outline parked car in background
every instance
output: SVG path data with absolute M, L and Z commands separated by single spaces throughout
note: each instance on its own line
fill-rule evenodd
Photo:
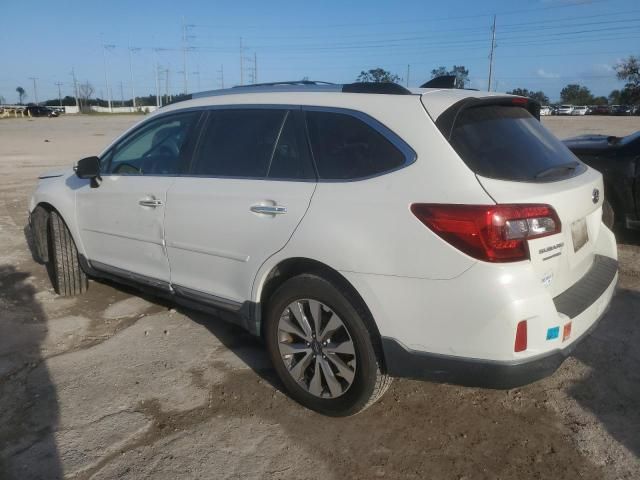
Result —
M 33 117 L 57 117 L 59 116 L 58 112 L 50 108 L 36 105 L 25 106 L 24 114 Z
M 547 116 L 552 114 L 552 110 L 550 106 L 541 106 L 540 113 L 541 116 Z
M 589 114 L 594 115 L 608 115 L 610 114 L 610 110 L 608 105 L 595 105 L 590 108 L 590 110 Z
M 571 115 L 578 116 L 582 116 L 587 114 L 588 108 L 587 106 L 576 106 L 571 110 Z
M 571 115 L 573 111 L 574 107 L 571 105 L 562 105 L 558 107 L 557 115 Z
M 603 206 L 603 220 L 611 229 L 615 226 L 633 229 L 640 229 L 640 131 L 626 137 L 621 137 L 601 135 L 584 135 L 564 140 L 565 145 L 586 164 L 601 172 L 604 178 L 605 194 L 605 202 Z
M 612 105 L 611 108 L 611 113 L 612 115 L 621 116 L 628 116 L 632 114 L 632 110 L 631 106 L 627 105 Z

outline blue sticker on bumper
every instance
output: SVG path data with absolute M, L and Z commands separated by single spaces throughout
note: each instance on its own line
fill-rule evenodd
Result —
M 559 327 L 557 326 L 555 327 L 549 328 L 547 331 L 546 340 L 551 340 L 555 339 L 559 337 Z

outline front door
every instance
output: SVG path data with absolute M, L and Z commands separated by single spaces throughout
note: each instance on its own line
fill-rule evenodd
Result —
M 177 175 L 184 173 L 187 168 L 191 134 L 199 117 L 199 111 L 164 115 L 145 123 L 113 147 L 102 159 L 102 180 L 97 188 L 93 188 L 87 183 L 77 191 L 77 218 L 82 242 L 89 260 L 95 268 L 129 276 L 160 286 L 167 286 L 169 281 L 169 267 L 164 244 L 164 217 L 168 189 Z

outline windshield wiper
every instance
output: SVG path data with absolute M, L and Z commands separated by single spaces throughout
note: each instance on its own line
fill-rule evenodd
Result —
M 566 170 L 573 171 L 578 167 L 580 163 L 576 161 L 573 161 L 554 166 L 543 170 L 537 173 L 534 178 L 538 179 L 543 178 L 550 176 L 555 173 L 559 172 L 568 171 Z

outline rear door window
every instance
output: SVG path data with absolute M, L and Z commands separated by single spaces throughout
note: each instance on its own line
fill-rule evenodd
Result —
M 198 151 L 193 172 L 195 175 L 252 178 L 265 178 L 268 174 L 270 162 L 273 155 L 276 143 L 288 111 L 279 109 L 229 109 L 229 110 L 212 110 L 201 138 L 201 144 Z
M 406 163 L 406 157 L 396 146 L 378 131 L 360 119 L 348 114 L 319 111 L 307 111 L 306 115 L 307 125 L 311 147 L 318 171 L 319 177 L 326 180 L 348 180 L 369 177 L 399 168 Z
M 547 130 L 525 108 L 514 106 L 491 105 L 487 106 L 470 107 L 462 111 L 456 120 L 449 141 L 458 154 L 471 170 L 481 176 L 504 180 L 527 181 L 548 181 L 566 178 L 582 172 L 585 168 L 563 143 Z

